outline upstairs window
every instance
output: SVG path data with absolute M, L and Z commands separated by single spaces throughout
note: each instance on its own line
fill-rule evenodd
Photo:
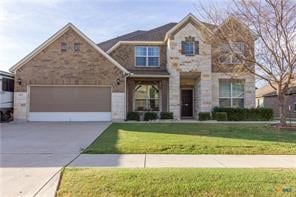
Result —
M 62 52 L 66 52 L 67 50 L 67 43 L 63 42 L 61 44 L 61 50 Z
M 194 40 L 196 39 L 193 37 L 188 37 L 184 39 L 186 40 L 184 42 L 183 40 L 181 44 L 182 46 L 182 50 L 181 48 L 182 54 L 183 54 L 187 56 L 194 56 L 195 54 L 199 54 L 199 42 Z
M 244 85 L 243 81 L 221 80 L 219 80 L 219 106 L 222 107 L 230 107 L 237 108 L 235 107 L 243 108 L 244 106 Z
M 135 65 L 139 67 L 159 67 L 160 63 L 160 48 L 158 47 L 135 47 Z
M 76 52 L 80 51 L 80 43 L 74 43 L 74 51 Z
M 242 42 L 233 42 L 229 44 L 223 44 L 220 46 L 220 50 L 219 63 L 224 64 L 241 64 L 242 62 L 240 57 L 243 57 L 244 51 L 244 43 Z

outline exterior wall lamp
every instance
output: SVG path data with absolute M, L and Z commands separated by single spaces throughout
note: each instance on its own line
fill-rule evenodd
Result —
M 121 80 L 118 78 L 116 81 L 117 85 L 120 85 Z
M 17 81 L 19 86 L 20 84 L 21 86 L 22 82 L 21 77 L 20 79 L 19 77 Z

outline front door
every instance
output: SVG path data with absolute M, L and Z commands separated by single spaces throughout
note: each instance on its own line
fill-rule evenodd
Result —
M 192 117 L 193 115 L 193 96 L 192 89 L 183 89 L 185 90 L 181 90 L 181 116 L 184 117 Z

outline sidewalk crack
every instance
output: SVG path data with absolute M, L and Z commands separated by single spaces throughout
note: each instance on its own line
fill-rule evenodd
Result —
M 147 154 L 145 154 L 144 161 L 144 168 L 146 168 L 146 160 Z

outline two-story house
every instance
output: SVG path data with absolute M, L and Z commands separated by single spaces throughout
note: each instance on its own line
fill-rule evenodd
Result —
M 234 64 L 238 64 L 237 59 L 229 55 L 225 56 L 228 50 L 226 45 L 215 40 L 215 36 L 224 25 L 229 22 L 241 24 L 232 18 L 217 26 L 199 21 L 194 15 L 190 14 L 178 23 L 171 23 L 146 31 L 137 31 L 97 44 L 92 41 L 73 25 L 68 24 L 9 70 L 15 73 L 15 84 L 14 109 L 15 119 L 34 121 L 97 121 L 124 120 L 128 111 L 140 111 L 173 112 L 175 119 L 191 118 L 196 120 L 199 112 L 210 112 L 214 106 L 227 107 L 241 107 L 250 108 L 255 107 L 255 77 L 249 74 L 235 73 L 229 67 Z M 239 40 L 233 40 L 237 53 L 245 54 L 245 44 Z M 224 70 L 219 69 L 221 64 Z M 254 43 L 253 37 L 250 42 Z

